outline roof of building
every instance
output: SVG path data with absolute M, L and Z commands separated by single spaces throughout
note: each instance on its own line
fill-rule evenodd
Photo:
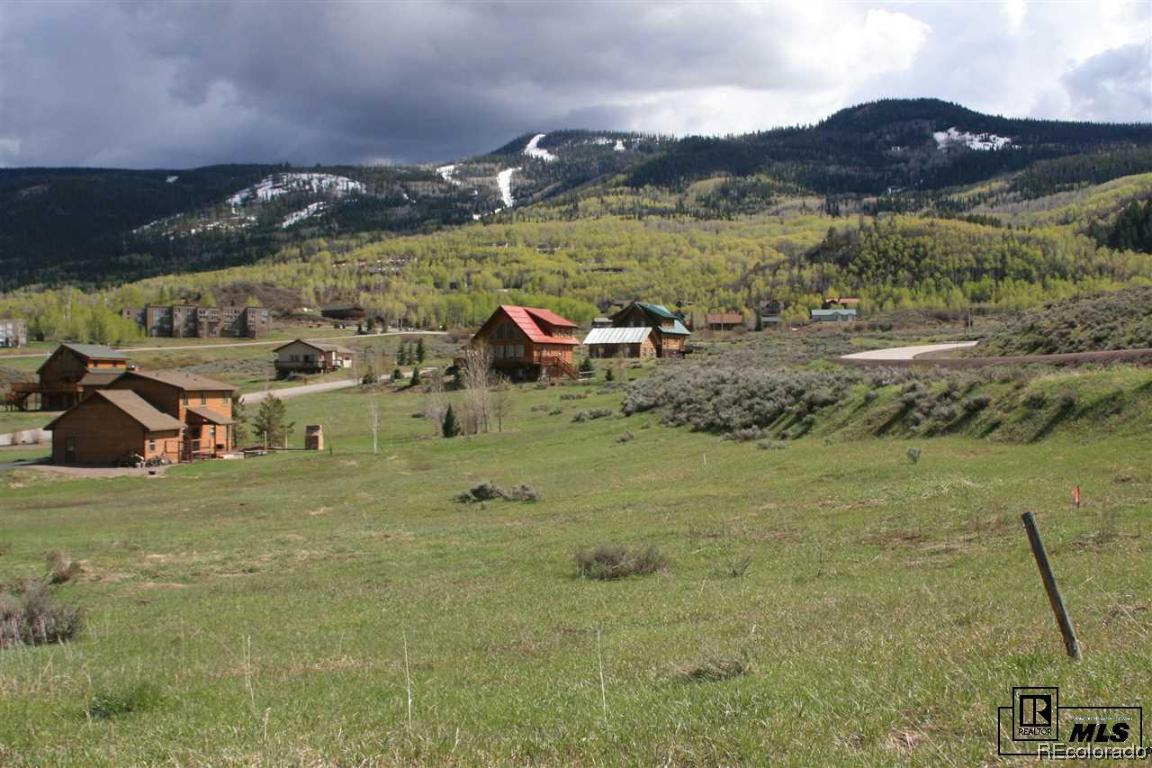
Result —
M 531 307 L 523 307 L 524 310 L 536 319 L 557 327 L 567 327 L 576 328 L 577 324 L 547 309 Z
M 743 314 L 738 313 L 726 312 L 724 313 L 711 313 L 705 314 L 705 320 L 706 324 L 739 324 L 744 322 Z
M 297 338 L 292 341 L 277 347 L 272 350 L 276 352 L 298 343 L 308 346 L 321 351 L 332 352 L 339 352 L 351 355 L 355 353 L 352 350 L 340 345 L 315 342 Z
M 856 316 L 857 312 L 856 309 L 844 308 L 835 308 L 831 309 L 811 309 L 810 312 L 812 318 L 822 317 L 845 316 Z
M 236 390 L 235 386 L 197 375 L 180 371 L 152 371 L 132 370 L 123 373 L 120 379 L 136 377 L 158 382 L 183 390 L 216 391 L 224 391 L 231 392 Z
M 125 353 L 115 350 L 105 345 L 93 344 L 65 343 L 59 346 L 68 349 L 87 359 L 104 360 L 128 360 Z
M 631 344 L 643 342 L 651 333 L 653 329 L 647 326 L 640 327 L 609 327 L 592 329 L 582 342 L 586 345 L 595 344 Z
M 665 319 L 671 319 L 675 320 L 679 318 L 663 305 L 642 302 L 636 301 L 635 304 L 645 311 Z
M 62 419 L 74 411 L 100 399 L 106 401 L 127 415 L 150 432 L 172 431 L 184 429 L 184 425 L 181 421 L 156 409 L 135 392 L 130 390 L 96 390 L 78 404 L 53 420 L 44 428 L 51 430 Z
M 658 321 L 673 320 L 671 328 L 661 325 L 654 327 L 660 334 L 681 335 L 690 335 L 691 333 L 683 324 L 677 315 L 669 310 L 663 305 L 634 301 L 615 315 L 623 314 L 630 306 L 636 306 L 648 315 Z
M 562 337 L 549 335 L 537 324 L 537 317 L 552 325 L 563 327 L 576 327 L 575 324 L 547 310 L 510 305 L 501 305 L 500 308 L 532 342 L 544 344 L 578 345 L 579 341 L 573 337 Z M 548 315 L 561 322 L 544 319 Z
M 80 379 L 79 384 L 81 387 L 104 386 L 109 384 L 123 374 L 123 371 L 117 370 L 90 370 Z
M 199 417 L 209 424 L 230 425 L 235 423 L 233 419 L 204 406 L 189 406 L 186 411 Z

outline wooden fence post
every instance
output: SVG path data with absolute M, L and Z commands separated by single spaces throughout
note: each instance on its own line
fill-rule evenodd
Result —
M 1032 512 L 1028 511 L 1022 514 L 1022 520 L 1026 530 L 1034 557 L 1039 568 L 1050 605 L 1054 613 L 1063 638 L 1067 653 L 1073 660 L 1080 660 L 1081 656 L 1078 640 L 1057 585 Z

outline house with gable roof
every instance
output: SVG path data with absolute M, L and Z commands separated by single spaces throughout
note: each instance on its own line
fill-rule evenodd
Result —
M 575 334 L 577 324 L 547 309 L 501 304 L 470 340 L 471 345 L 484 345 L 490 350 L 493 369 L 515 380 L 537 380 L 549 377 L 566 376 L 572 378 L 578 377 L 578 372 L 573 363 L 573 350 L 580 343 Z

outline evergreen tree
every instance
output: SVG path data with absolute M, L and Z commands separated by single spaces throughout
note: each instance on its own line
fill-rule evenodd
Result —
M 445 412 L 441 426 L 442 436 L 446 438 L 452 438 L 460 435 L 460 428 L 451 404 L 450 404 Z
M 421 336 L 417 343 L 415 354 L 417 364 L 418 363 L 424 363 L 426 353 L 424 340 Z
M 413 367 L 409 387 L 418 387 L 421 383 L 421 379 L 420 374 L 419 367 Z
M 286 407 L 283 401 L 273 395 L 269 395 L 261 401 L 256 415 L 252 423 L 255 433 L 263 438 L 264 447 L 271 447 L 279 445 L 286 447 L 287 441 L 295 425 L 294 422 L 287 422 Z
M 586 357 L 581 363 L 579 367 L 579 373 L 583 376 L 590 376 L 594 374 L 594 367 L 591 359 Z

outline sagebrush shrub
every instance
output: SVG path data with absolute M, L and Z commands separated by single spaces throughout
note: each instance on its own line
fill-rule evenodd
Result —
M 575 557 L 578 575 L 583 578 L 599 580 L 616 580 L 632 576 L 652 574 L 667 567 L 667 559 L 657 547 L 631 548 L 619 545 L 602 544 L 594 548 L 578 551 Z
M 73 638 L 82 628 L 83 621 L 81 612 L 73 607 L 59 604 L 55 601 L 50 583 L 46 580 L 30 579 L 9 588 L 0 594 L 0 648 L 21 645 L 37 645 L 63 642 Z

